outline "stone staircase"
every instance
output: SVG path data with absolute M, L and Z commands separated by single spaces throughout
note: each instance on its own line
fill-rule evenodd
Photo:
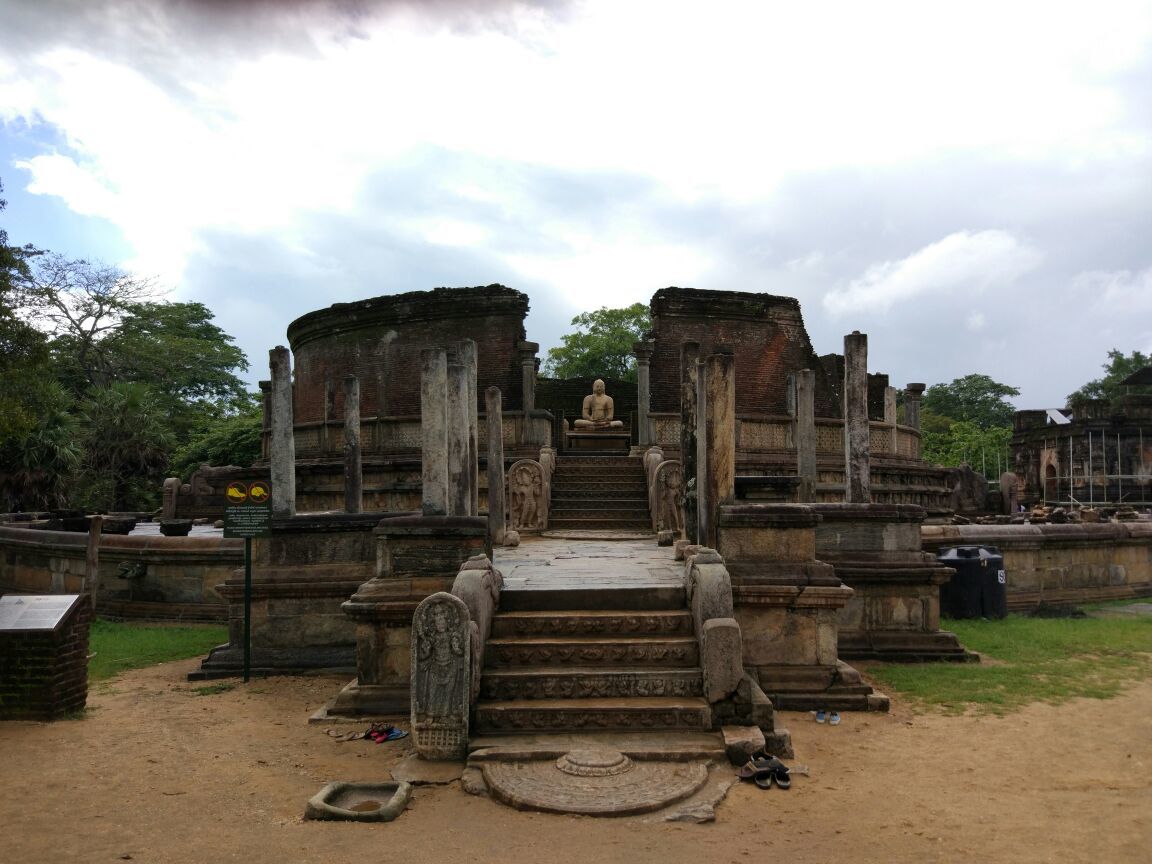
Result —
M 685 607 L 683 592 L 640 587 L 581 591 L 504 590 L 486 647 L 473 733 L 486 736 L 612 731 L 674 731 L 703 732 L 711 727 L 711 708 L 702 695 L 702 675 L 691 615 Z
M 647 484 L 641 457 L 623 456 L 560 456 L 552 478 L 549 530 L 610 530 L 651 532 L 652 527 L 647 495 Z

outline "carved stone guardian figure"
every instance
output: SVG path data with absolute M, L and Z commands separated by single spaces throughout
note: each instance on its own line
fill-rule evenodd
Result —
M 422 600 L 414 613 L 411 648 L 411 721 L 416 749 L 423 758 L 433 760 L 454 760 L 466 758 L 467 753 L 472 641 L 471 624 L 467 606 L 462 600 L 445 592 L 438 592 Z
M 543 530 L 547 524 L 547 497 L 548 483 L 542 465 L 532 460 L 520 460 L 512 465 L 507 476 L 507 487 L 509 498 L 509 523 L 512 530 Z
M 673 530 L 678 538 L 684 534 L 684 518 L 681 503 L 683 480 L 682 466 L 678 460 L 668 460 L 658 466 L 655 477 L 656 495 L 658 514 L 658 530 Z

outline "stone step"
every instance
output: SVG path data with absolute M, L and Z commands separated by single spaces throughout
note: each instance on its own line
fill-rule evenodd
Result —
M 613 635 L 618 636 L 661 635 L 692 635 L 693 625 L 691 614 L 686 610 L 641 610 L 625 612 L 613 610 L 585 610 L 500 612 L 493 617 L 491 636 L 496 637 Z
M 698 669 L 682 669 L 652 668 L 636 666 L 625 669 L 606 669 L 594 667 L 537 667 L 526 669 L 485 669 L 481 677 L 480 696 L 482 700 L 508 701 L 519 700 L 613 698 L 660 697 L 699 697 L 703 695 L 702 672 Z
M 683 761 L 696 759 L 719 760 L 725 756 L 724 738 L 719 731 L 663 730 L 654 729 L 642 731 L 621 730 L 605 732 L 589 730 L 549 733 L 509 733 L 493 735 L 472 735 L 469 742 L 469 764 L 504 760 L 523 761 L 556 759 L 571 751 L 581 749 L 614 749 L 634 759 L 645 760 Z
M 574 665 L 602 667 L 640 665 L 678 668 L 693 667 L 699 664 L 697 639 L 690 636 L 592 638 L 586 637 L 554 637 L 512 637 L 490 638 L 486 644 L 484 658 L 486 668 Z
M 575 502 L 555 502 L 550 509 L 550 519 L 598 517 L 617 519 L 631 519 L 644 521 L 649 519 L 649 512 L 646 507 L 623 505 L 616 501 L 609 501 L 598 504 L 591 502 Z
M 572 732 L 584 730 L 707 730 L 711 723 L 711 709 L 703 698 L 650 697 L 627 699 L 563 699 L 479 702 L 476 706 L 476 730 L 482 734 L 541 732 Z
M 548 529 L 549 533 L 575 531 L 622 532 L 630 534 L 654 534 L 651 522 L 646 520 L 590 519 L 563 519 L 565 520 L 550 521 Z
M 642 488 L 632 489 L 623 489 L 619 487 L 614 487 L 607 489 L 565 487 L 561 489 L 553 488 L 552 502 L 561 500 L 574 501 L 600 501 L 608 499 L 618 502 L 623 501 L 634 502 L 639 506 L 648 507 L 647 494 Z
M 557 468 L 564 467 L 595 465 L 613 467 L 638 467 L 642 470 L 643 465 L 642 457 L 635 457 L 627 455 L 585 455 L 566 454 L 557 457 Z
M 548 586 L 542 587 L 505 587 L 500 595 L 499 608 L 501 613 L 525 611 L 565 611 L 576 610 L 593 611 L 682 610 L 687 605 L 684 586 L 658 583 L 618 585 L 607 578 L 594 584 L 589 580 L 583 580 L 586 584 L 567 587 Z

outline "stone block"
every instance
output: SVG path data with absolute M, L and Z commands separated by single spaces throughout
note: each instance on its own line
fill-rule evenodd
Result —
M 754 753 L 765 751 L 765 736 L 762 730 L 756 726 L 723 726 L 721 730 L 725 748 L 725 753 L 731 764 L 741 766 L 748 762 Z
M 712 704 L 727 698 L 735 691 L 743 678 L 741 630 L 734 618 L 712 618 L 704 623 L 700 635 L 705 698 Z

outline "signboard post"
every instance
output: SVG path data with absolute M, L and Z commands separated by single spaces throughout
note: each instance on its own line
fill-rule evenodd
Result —
M 225 492 L 227 503 L 225 507 L 224 534 L 225 538 L 243 538 L 245 542 L 244 553 L 244 606 L 243 629 L 243 681 L 248 682 L 250 678 L 251 652 L 252 538 L 269 536 L 271 532 L 271 485 L 265 481 L 256 481 L 251 483 L 237 482 L 230 483 Z

